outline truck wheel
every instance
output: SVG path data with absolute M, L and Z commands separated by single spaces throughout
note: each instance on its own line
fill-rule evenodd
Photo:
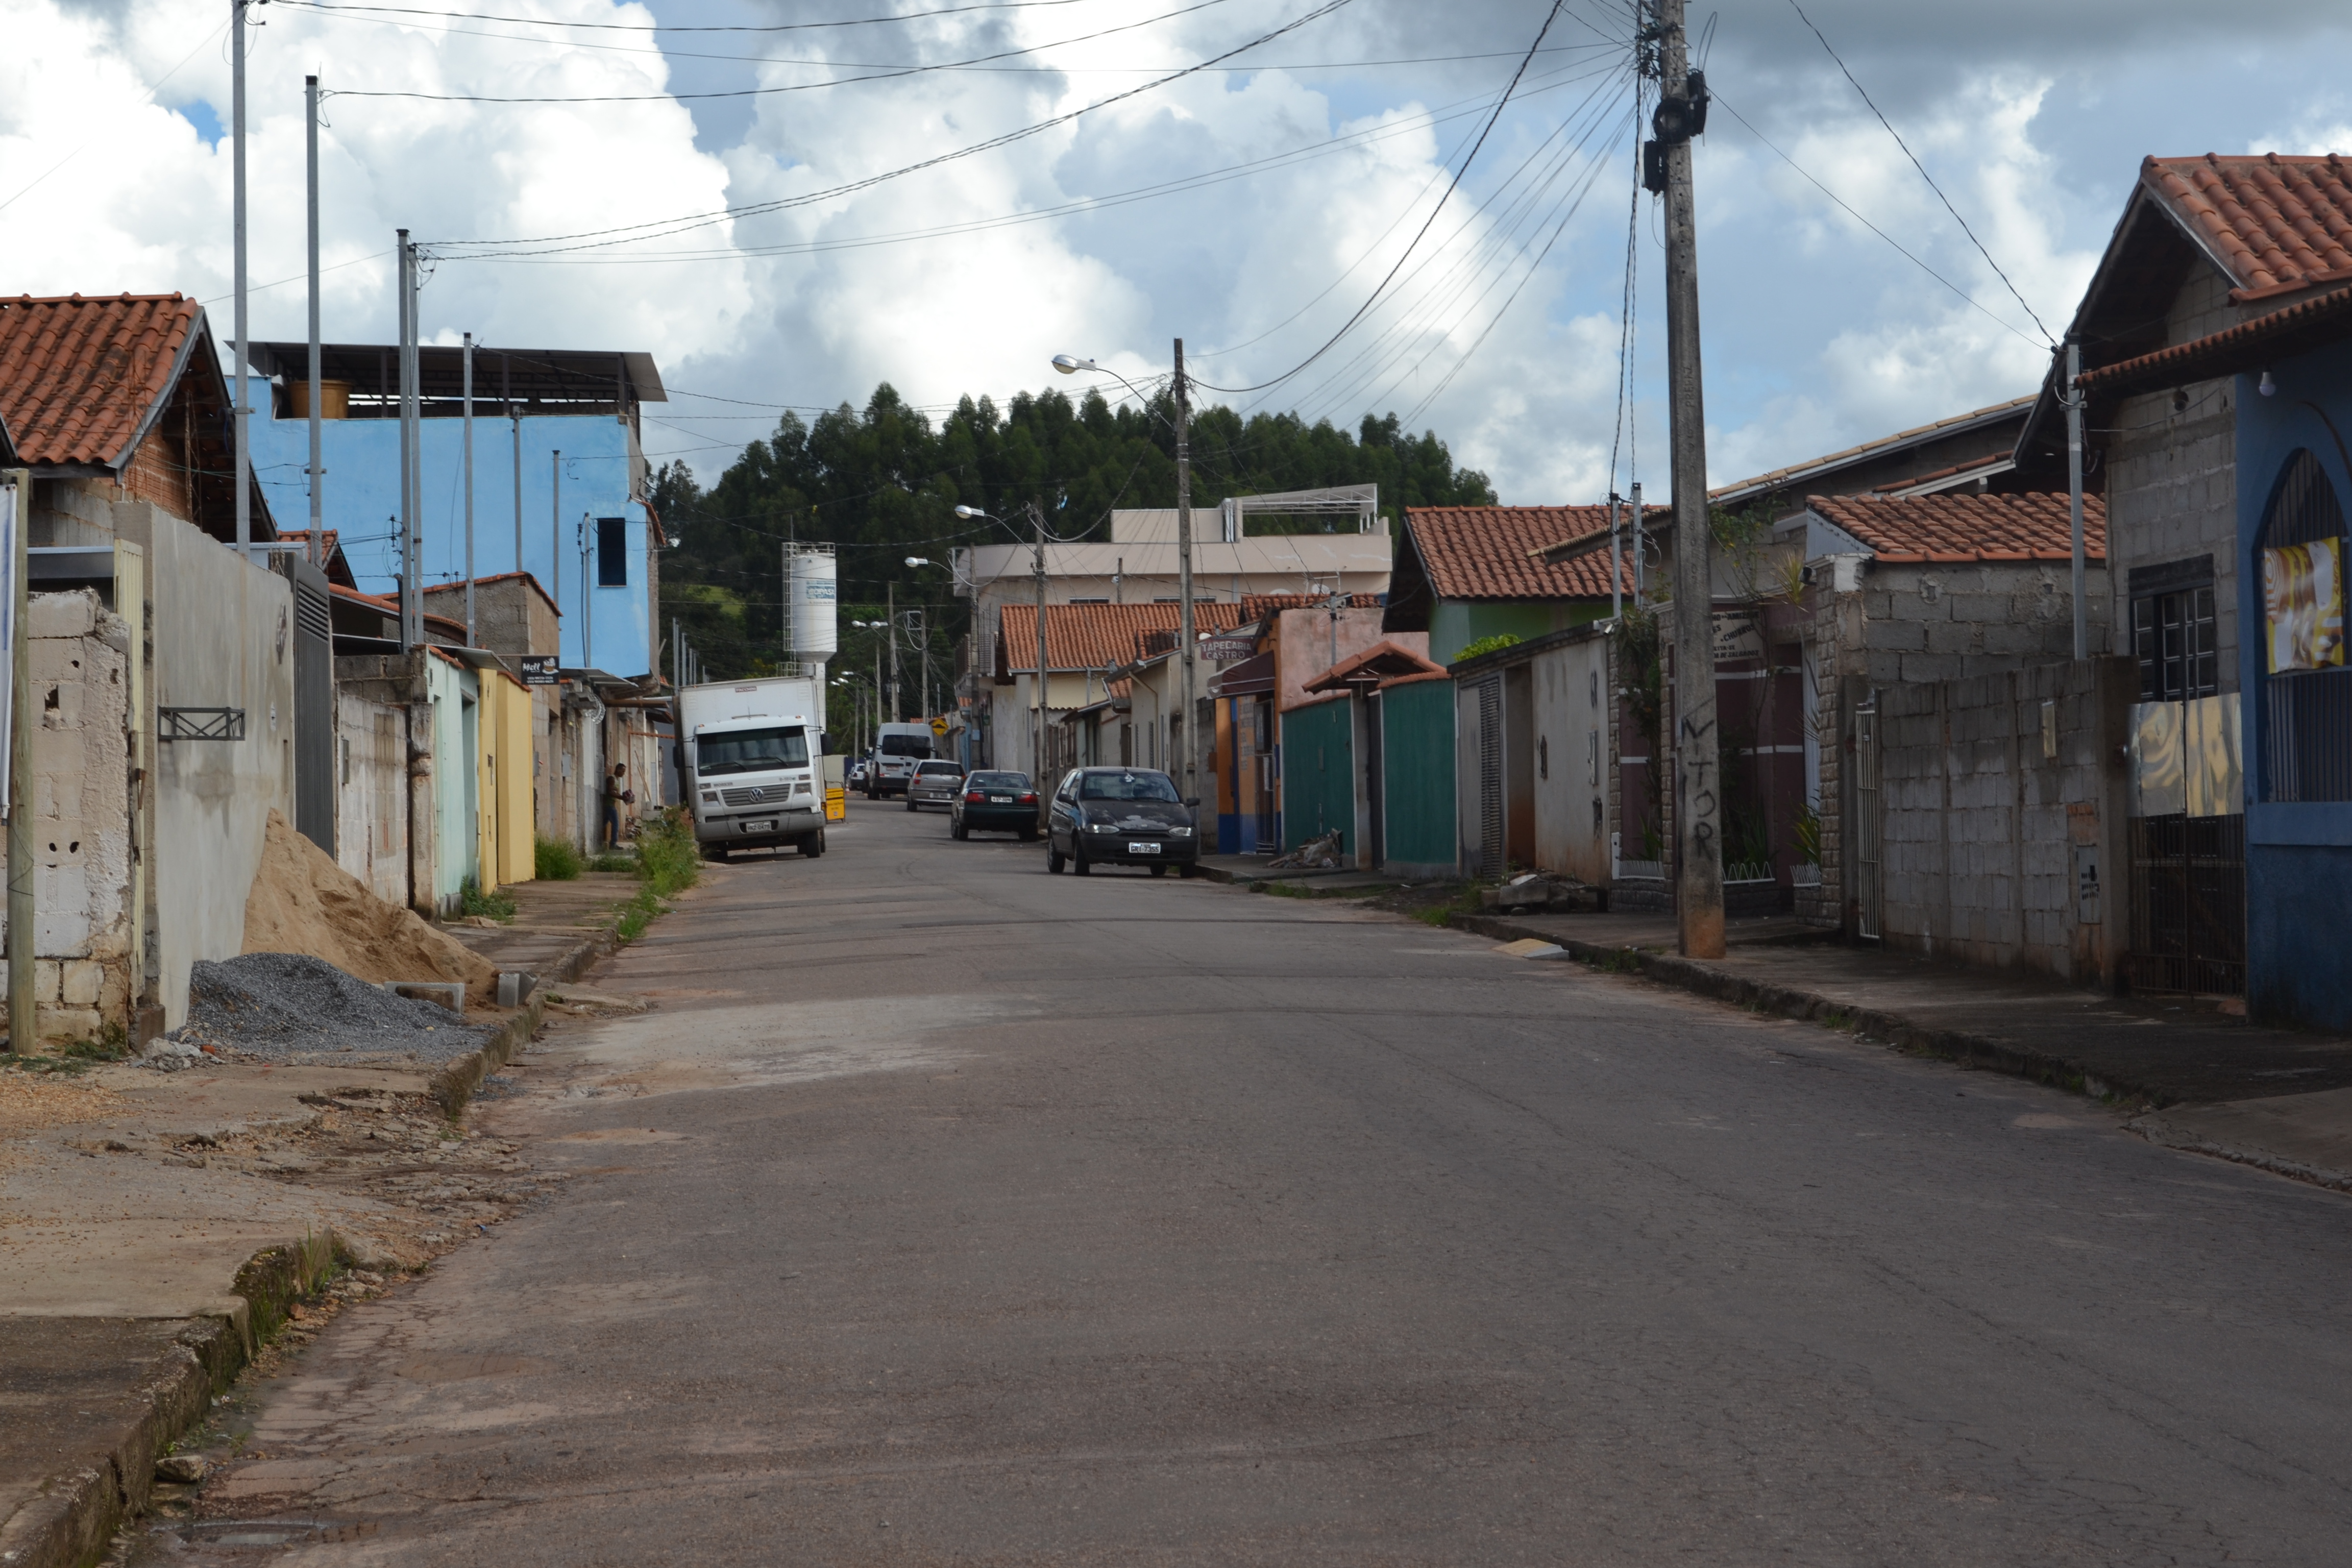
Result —
M 802 837 L 796 844 L 802 857 L 813 858 L 824 855 L 825 847 L 824 832 L 821 828 L 816 834 Z
M 1058 847 L 1054 847 L 1049 845 L 1049 851 L 1047 860 L 1048 873 L 1058 874 L 1064 870 L 1066 863 L 1065 858 Z

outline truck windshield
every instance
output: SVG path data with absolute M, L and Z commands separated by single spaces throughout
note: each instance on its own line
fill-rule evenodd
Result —
M 809 756 L 804 728 L 797 726 L 734 731 L 698 736 L 696 748 L 698 773 L 704 776 L 808 765 Z
M 934 754 L 931 741 L 929 736 L 898 735 L 887 735 L 881 738 L 877 749 L 880 754 L 886 756 L 927 758 Z

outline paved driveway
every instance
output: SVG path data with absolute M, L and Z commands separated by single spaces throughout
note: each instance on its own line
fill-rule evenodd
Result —
M 529 1092 L 478 1114 L 570 1162 L 566 1188 L 386 1300 L 352 1310 L 258 1396 L 248 1462 L 212 1490 L 243 1515 L 174 1561 L 487 1563 L 2317 1563 L 2344 1562 L 2352 1514 L 2352 1208 L 2343 1197 L 2145 1145 L 2085 1100 L 1939 1066 L 1411 923 L 1139 873 L 1048 878 L 1042 846 L 949 840 L 945 819 L 856 803 L 826 857 L 730 868 L 591 983 L 660 999 L 652 1014 L 568 1027 L 524 1064 Z

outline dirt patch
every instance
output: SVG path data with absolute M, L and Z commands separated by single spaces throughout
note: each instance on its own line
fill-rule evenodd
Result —
M 120 1114 L 125 1102 L 117 1091 L 94 1084 L 79 1083 L 69 1079 L 37 1079 L 16 1071 L 0 1071 L 0 1139 L 49 1127 L 83 1122 Z
M 463 981 L 469 1009 L 495 1010 L 497 971 L 493 964 L 413 912 L 382 900 L 272 810 L 268 817 L 264 855 L 248 896 L 242 948 L 245 953 L 294 953 L 318 958 L 363 981 Z

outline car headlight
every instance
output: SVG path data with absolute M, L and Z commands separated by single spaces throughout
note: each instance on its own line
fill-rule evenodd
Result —
M 1116 824 L 1096 822 L 1087 824 L 1087 831 L 1105 834 L 1117 832 Z
M 1193 837 L 1194 827 L 1188 826 L 1172 826 L 1168 830 L 1170 837 L 1181 838 Z

